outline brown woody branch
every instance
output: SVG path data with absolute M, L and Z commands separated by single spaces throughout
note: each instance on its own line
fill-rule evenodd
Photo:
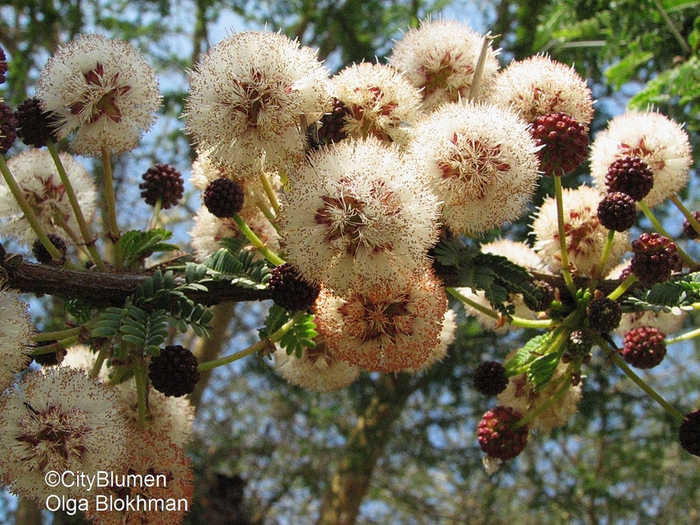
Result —
M 17 255 L 8 255 L 0 266 L 0 280 L 4 277 L 6 285 L 21 292 L 39 295 L 54 295 L 66 298 L 85 298 L 97 304 L 121 306 L 136 290 L 138 285 L 143 283 L 152 275 L 148 272 L 134 273 L 108 273 L 93 271 L 77 271 L 54 266 L 27 262 Z M 205 284 L 208 291 L 188 290 L 186 295 L 194 301 L 209 306 L 227 302 L 259 301 L 271 298 L 268 290 L 258 290 L 241 288 L 224 281 L 212 281 Z M 441 265 L 437 263 L 433 267 L 445 286 L 454 287 L 464 286 L 458 282 L 454 268 Z M 546 281 L 563 294 L 568 295 L 563 279 L 559 276 L 546 274 L 536 274 L 535 278 Z M 597 289 L 607 294 L 616 287 L 619 281 L 612 280 L 600 282 Z M 577 287 L 585 287 L 588 283 L 584 280 L 577 280 Z
M 25 262 L 20 256 L 13 255 L 6 258 L 0 272 L 4 269 L 6 285 L 21 292 L 39 295 L 54 295 L 66 298 L 83 298 L 99 304 L 119 306 L 123 304 L 126 298 L 133 294 L 139 284 L 143 284 L 151 275 L 147 273 L 108 273 L 92 271 L 75 271 L 54 266 Z M 240 288 L 223 281 L 213 281 L 205 284 L 209 291 L 188 290 L 186 295 L 196 302 L 209 306 L 225 302 L 259 301 L 271 298 L 267 290 L 256 290 Z

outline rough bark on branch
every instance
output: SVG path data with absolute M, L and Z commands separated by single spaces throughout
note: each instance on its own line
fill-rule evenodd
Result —
M 143 283 L 150 277 L 150 273 L 107 273 L 92 271 L 76 271 L 53 266 L 27 262 L 16 256 L 5 258 L 5 263 L 0 270 L 4 269 L 6 285 L 21 292 L 39 295 L 55 295 L 67 298 L 81 298 L 107 305 L 122 305 L 125 299 L 134 293 L 138 285 Z M 194 301 L 209 306 L 226 302 L 258 301 L 271 298 L 267 290 L 254 290 L 237 287 L 223 281 L 213 281 L 206 283 L 208 291 L 187 291 L 187 295 Z
M 67 298 L 84 298 L 98 304 L 119 306 L 123 304 L 125 299 L 134 293 L 138 285 L 143 283 L 152 275 L 146 271 L 139 273 L 108 273 L 93 271 L 80 271 L 65 269 L 60 267 L 26 262 L 18 255 L 8 255 L 0 266 L 0 281 L 4 280 L 6 285 L 23 293 L 32 293 L 38 295 L 55 295 Z M 270 291 L 241 288 L 224 281 L 213 281 L 205 283 L 208 291 L 186 291 L 188 297 L 196 302 L 209 306 L 227 302 L 259 301 L 270 299 Z M 466 286 L 459 282 L 454 268 L 434 263 L 434 270 L 445 286 L 452 287 Z M 544 274 L 535 274 L 535 278 L 546 281 L 564 294 L 568 294 L 563 279 L 559 276 Z M 610 293 L 620 282 L 616 280 L 599 282 L 598 289 L 604 293 Z M 576 279 L 576 285 L 584 289 L 587 285 L 587 279 Z

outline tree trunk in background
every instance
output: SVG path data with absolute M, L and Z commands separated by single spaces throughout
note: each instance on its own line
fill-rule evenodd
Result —
M 211 331 L 211 338 L 199 337 L 192 351 L 200 363 L 218 358 L 224 346 L 228 343 L 230 336 L 229 324 L 234 316 L 235 303 L 230 302 L 218 305 L 212 309 L 214 314 L 212 319 L 209 324 Z M 212 374 L 212 370 L 200 373 L 200 379 L 195 388 L 194 392 L 189 396 L 189 400 L 195 408 L 199 405 L 203 393 Z
M 375 383 L 375 392 L 363 413 L 359 415 L 355 427 L 349 434 L 342 457 L 336 471 L 332 476 L 316 525 L 352 525 L 356 522 L 360 506 L 368 490 L 376 464 L 391 436 L 393 425 L 400 415 L 409 397 L 417 388 L 419 383 L 414 377 L 404 374 L 398 376 L 382 375 Z
M 26 500 L 20 500 L 17 508 L 15 512 L 15 525 L 41 525 L 44 523 L 41 511 L 34 501 Z

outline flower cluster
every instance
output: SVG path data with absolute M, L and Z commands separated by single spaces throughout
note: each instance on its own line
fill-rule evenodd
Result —
M 478 391 L 499 399 L 478 425 L 477 440 L 492 464 L 515 458 L 527 445 L 530 431 L 548 432 L 567 423 L 582 397 L 585 368 L 598 348 L 624 371 L 658 366 L 666 354 L 669 335 L 681 328 L 685 310 L 697 309 L 700 299 L 696 262 L 671 240 L 651 211 L 686 186 L 692 159 L 688 136 L 679 125 L 657 112 L 628 112 L 612 120 L 595 138 L 590 153 L 591 186 L 564 189 L 562 179 L 586 160 L 593 102 L 585 81 L 570 67 L 542 55 L 515 62 L 500 70 L 489 39 L 454 21 L 426 21 L 400 38 L 387 63 L 360 63 L 331 76 L 312 50 L 276 32 L 235 33 L 211 48 L 192 69 L 184 119 L 197 157 L 191 168 L 191 184 L 203 197 L 190 230 L 192 257 L 169 267 L 157 254 L 176 251 L 160 215 L 185 198 L 185 182 L 176 167 L 160 163 L 146 170 L 138 187 L 153 216 L 147 229 L 122 232 L 118 220 L 109 155 L 131 151 L 153 123 L 160 101 L 154 71 L 130 44 L 96 35 L 82 36 L 58 49 L 41 74 L 37 94 L 13 112 L 3 103 L 1 112 L 0 238 L 32 250 L 40 269 L 61 271 L 87 281 L 96 273 L 107 280 L 136 282 L 124 297 L 86 297 L 82 287 L 66 288 L 75 322 L 59 332 L 36 334 L 19 291 L 0 289 L 0 447 L 0 480 L 18 495 L 40 501 L 48 495 L 44 475 L 51 470 L 164 475 L 169 490 L 104 486 L 100 496 L 192 499 L 192 473 L 183 450 L 192 428 L 193 409 L 184 396 L 196 391 L 205 372 L 251 354 L 272 355 L 277 372 L 290 383 L 319 393 L 347 387 L 364 372 L 421 374 L 444 359 L 456 334 L 456 314 L 447 297 L 495 333 L 522 328 L 544 330 L 501 362 L 486 360 L 473 374 Z M 210 305 L 227 299 L 231 288 L 274 301 L 257 343 L 237 353 L 202 363 L 168 326 L 209 336 Z M 141 509 L 94 512 L 85 515 L 99 523 L 178 523 L 184 512 L 165 515 Z M 684 449 L 698 454 L 698 414 L 671 413 L 682 423 L 679 436 Z M 495 238 L 494 231 L 530 213 L 531 243 Z M 98 185 L 79 160 L 53 144 L 63 138 L 78 155 L 101 156 L 104 176 Z M 1 250 L 2 278 L 16 279 L 22 260 Z M 640 210 L 658 231 L 629 241 Z M 94 234 L 93 215 L 104 198 L 104 235 Z M 698 232 L 697 216 L 684 209 L 686 233 Z M 18 135 L 28 147 L 5 161 Z M 65 497 L 85 497 L 77 487 L 63 490 Z M 539 183 L 546 196 L 532 204 Z
M 55 115 L 55 131 L 58 138 L 72 137 L 71 144 L 76 153 L 93 156 L 100 155 L 105 149 L 112 153 L 122 153 L 132 150 L 137 144 L 143 131 L 149 129 L 155 120 L 153 113 L 160 107 L 160 97 L 155 72 L 138 51 L 126 42 L 108 39 L 98 33 L 80 36 L 56 51 L 41 74 L 37 96 L 43 103 L 43 109 Z

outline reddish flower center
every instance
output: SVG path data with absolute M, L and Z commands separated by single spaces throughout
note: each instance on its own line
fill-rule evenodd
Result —
M 526 101 L 524 95 L 519 95 L 520 99 L 528 103 L 526 105 L 531 105 L 529 110 L 524 116 L 528 122 L 532 122 L 538 117 L 553 113 L 558 113 L 557 109 L 562 103 L 561 95 L 562 91 L 549 92 L 545 91 L 538 87 L 534 87 L 532 94 L 532 98 L 530 101 Z
M 231 105 L 233 110 L 243 114 L 246 118 L 248 124 L 253 127 L 259 126 L 261 114 L 270 109 L 270 107 L 279 103 L 276 97 L 273 93 L 277 92 L 286 94 L 291 93 L 292 89 L 288 86 L 276 85 L 267 85 L 266 78 L 260 71 L 251 71 L 251 81 L 242 81 L 237 79 L 233 79 L 233 83 L 238 87 L 238 102 Z
M 96 123 L 103 115 L 117 123 L 121 122 L 122 114 L 119 105 L 119 99 L 130 91 L 131 87 L 127 85 L 118 85 L 119 77 L 118 72 L 110 77 L 106 77 L 103 64 L 97 63 L 96 67 L 84 74 L 86 88 L 79 100 L 69 106 L 73 115 L 79 115 L 85 123 Z
M 375 219 L 366 211 L 367 203 L 355 196 L 342 191 L 339 197 L 322 196 L 323 206 L 317 209 L 315 216 L 315 222 L 328 228 L 324 237 L 324 242 L 332 242 L 341 239 L 345 242 L 346 253 L 354 258 L 361 246 L 370 253 L 382 251 L 389 251 L 393 249 L 391 243 L 368 236 L 367 228 Z M 400 212 L 400 204 L 395 194 L 390 191 L 382 191 L 381 187 L 373 188 L 372 193 L 385 210 L 387 217 Z
M 398 121 L 398 119 L 392 117 L 392 113 L 397 109 L 398 105 L 396 102 L 384 102 L 384 94 L 379 87 L 373 86 L 374 87 L 364 88 L 357 87 L 353 90 L 358 93 L 363 91 L 369 94 L 369 100 L 363 104 L 352 104 L 349 108 L 353 118 L 362 122 L 361 132 L 362 136 L 366 137 L 372 135 L 382 140 L 389 140 L 389 135 L 378 126 L 377 117 L 388 117 L 393 121 Z
M 36 433 L 25 427 L 24 433 L 17 437 L 18 441 L 29 444 L 36 452 L 40 468 L 45 468 L 50 465 L 55 465 L 55 459 L 60 458 L 67 460 L 79 458 L 86 452 L 81 436 L 89 429 L 76 426 L 70 423 L 68 414 L 59 411 L 56 407 L 51 407 L 47 412 L 39 412 L 25 402 L 26 409 L 33 413 L 33 417 L 42 429 Z M 29 428 L 38 426 L 30 423 Z
M 409 309 L 409 294 L 403 294 L 385 301 L 373 302 L 366 298 L 358 297 L 354 298 L 358 303 L 354 309 L 350 301 L 339 308 L 339 313 L 345 317 L 355 317 L 353 324 L 356 328 L 356 337 L 360 338 L 363 342 L 380 337 L 386 334 L 394 341 L 398 335 L 412 335 L 415 316 Z
M 477 139 L 465 136 L 459 133 L 454 133 L 452 138 L 449 142 L 448 154 L 438 161 L 438 166 L 442 172 L 443 179 L 455 178 L 466 182 L 468 190 L 477 198 L 484 198 L 486 191 L 486 186 L 499 174 L 510 170 L 510 165 L 502 159 L 501 145 L 488 145 Z
M 474 74 L 474 69 L 472 65 L 468 64 L 464 65 L 461 69 L 455 64 L 462 59 L 463 53 L 453 56 L 449 50 L 445 54 L 436 68 L 421 67 L 420 72 L 426 80 L 418 87 L 422 88 L 423 98 L 427 99 L 436 92 L 440 90 L 446 91 L 449 95 L 451 101 L 456 103 L 459 99 L 460 89 L 449 84 L 448 80 L 458 72 L 468 76 Z M 471 88 L 471 83 L 463 83 L 460 87 L 463 92 Z
M 578 253 L 587 253 L 595 241 L 593 234 L 598 229 L 599 223 L 598 217 L 592 214 L 590 208 L 586 208 L 582 213 L 572 211 L 569 214 L 570 222 L 565 223 L 565 235 L 568 240 L 567 244 L 569 252 Z M 589 216 L 588 220 L 581 220 L 582 215 Z M 558 233 L 554 238 L 559 239 Z
M 662 158 L 655 158 L 654 151 L 646 146 L 646 138 L 642 137 L 636 146 L 630 144 L 622 143 L 618 144 L 619 158 L 630 157 L 637 157 L 641 159 L 655 172 L 657 172 L 664 169 L 665 163 Z
M 54 184 L 54 180 L 52 176 L 46 180 L 35 174 L 35 178 L 40 181 L 41 187 L 40 191 L 36 191 L 25 189 L 23 191 L 26 200 L 37 215 L 41 215 L 44 209 L 44 203 L 62 201 L 66 191 L 64 184 Z

